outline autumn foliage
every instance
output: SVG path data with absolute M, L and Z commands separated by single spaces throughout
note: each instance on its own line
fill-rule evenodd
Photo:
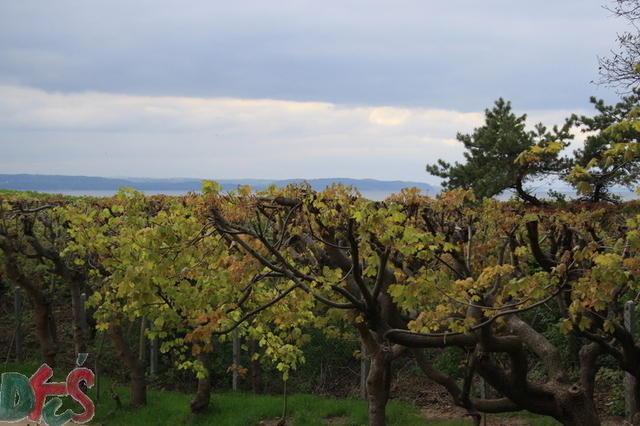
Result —
M 595 376 L 604 358 L 613 359 L 616 369 L 640 377 L 640 351 L 636 336 L 626 330 L 623 319 L 624 303 L 637 300 L 640 281 L 640 206 L 636 201 L 620 204 L 577 202 L 568 204 L 532 206 L 518 201 L 478 200 L 471 191 L 453 190 L 432 199 L 410 188 L 381 201 L 365 200 L 355 189 L 334 185 L 318 193 L 305 184 L 256 192 L 247 187 L 223 194 L 214 182 L 205 182 L 202 195 L 190 194 L 183 197 L 149 196 L 126 189 L 113 198 L 35 198 L 19 194 L 2 196 L 0 231 L 2 276 L 26 291 L 35 309 L 42 304 L 43 316 L 35 315 L 43 356 L 56 357 L 55 334 L 48 332 L 44 277 L 54 276 L 73 290 L 75 285 L 88 294 L 96 329 L 109 335 L 132 380 L 134 404 L 144 404 L 145 375 L 135 355 L 122 339 L 122 327 L 144 317 L 147 324 L 146 337 L 161 341 L 161 351 L 174 353 L 178 368 L 193 370 L 198 379 L 198 393 L 191 406 L 195 413 L 207 408 L 210 395 L 210 360 L 233 333 L 262 348 L 254 355 L 275 366 L 285 380 L 303 361 L 307 330 L 316 327 L 359 337 L 372 364 L 367 381 L 370 424 L 384 424 L 393 362 L 401 356 L 413 356 L 424 374 L 445 388 L 454 402 L 477 419 L 481 413 L 525 410 L 554 417 L 565 424 L 600 424 L 593 397 Z M 466 357 L 456 373 L 440 371 L 430 361 L 429 352 L 452 346 Z M 552 339 L 536 321 L 537 312 L 547 312 L 563 337 Z M 476 392 L 481 377 L 492 391 L 482 397 Z M 78 346 L 91 337 L 78 332 Z

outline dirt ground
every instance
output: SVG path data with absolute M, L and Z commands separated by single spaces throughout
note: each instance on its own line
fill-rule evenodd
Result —
M 398 372 L 392 388 L 392 397 L 405 400 L 419 407 L 421 413 L 426 420 L 452 420 L 469 418 L 465 410 L 452 404 L 449 394 L 440 386 L 424 377 L 415 374 L 408 368 Z M 526 418 L 516 417 L 502 418 L 497 415 L 487 415 L 487 425 L 494 426 L 517 426 L 530 424 Z M 602 413 L 601 418 L 603 426 L 621 426 L 630 425 L 621 417 L 611 416 Z M 604 413 L 609 403 L 608 395 L 601 393 L 595 397 L 600 412 Z
M 446 409 L 442 409 L 445 407 L 432 408 L 434 407 L 425 407 L 420 410 L 421 414 L 428 420 L 452 420 L 468 418 L 465 410 L 459 407 L 451 406 Z M 517 418 L 502 419 L 494 416 L 487 416 L 486 425 L 497 426 L 503 426 L 511 425 L 516 426 L 529 424 L 525 419 Z

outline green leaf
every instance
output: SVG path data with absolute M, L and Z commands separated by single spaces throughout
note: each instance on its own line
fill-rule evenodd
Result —
M 202 183 L 202 193 L 206 195 L 213 194 L 217 194 L 222 191 L 222 187 L 218 182 L 209 180 L 203 180 Z

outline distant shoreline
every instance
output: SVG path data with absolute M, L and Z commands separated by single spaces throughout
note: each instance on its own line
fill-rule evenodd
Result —
M 188 178 L 169 178 L 165 179 L 147 178 L 110 178 L 83 176 L 20 174 L 0 174 L 0 189 L 23 191 L 30 191 L 77 196 L 87 196 L 108 197 L 114 195 L 122 187 L 133 188 L 148 195 L 161 194 L 177 196 L 200 191 L 202 179 Z M 366 199 L 382 200 L 392 194 L 400 192 L 402 188 L 417 187 L 426 195 L 434 196 L 441 191 L 440 187 L 422 182 L 406 181 L 383 181 L 372 179 L 334 178 L 322 178 L 320 179 L 293 179 L 279 180 L 257 179 L 209 179 L 219 182 L 225 191 L 236 189 L 240 185 L 249 185 L 255 190 L 265 190 L 272 184 L 282 187 L 292 183 L 308 182 L 314 190 L 319 191 L 334 183 L 340 183 L 346 186 L 355 186 Z M 539 197 L 546 197 L 550 189 L 571 198 L 576 196 L 572 188 L 566 185 L 540 184 L 532 192 Z M 624 188 L 613 188 L 612 193 L 619 195 L 623 200 L 638 199 L 637 194 Z M 508 191 L 495 197 L 504 200 L 511 198 L 512 193 Z
M 158 193 L 200 191 L 202 179 L 161 179 L 139 178 L 110 178 L 81 176 L 18 174 L 0 174 L 0 189 L 37 191 L 42 192 L 62 192 L 83 191 L 87 192 L 106 191 L 116 191 L 122 187 L 129 187 L 138 190 Z M 293 179 L 279 180 L 257 179 L 211 179 L 221 184 L 224 190 L 236 189 L 238 185 L 248 185 L 257 190 L 267 189 L 270 185 L 275 184 L 281 187 L 293 183 L 307 182 L 316 190 L 322 190 L 334 183 L 340 183 L 346 186 L 353 186 L 362 191 L 380 191 L 388 193 L 397 192 L 406 187 L 417 187 L 426 193 L 433 194 L 438 193 L 440 188 L 422 182 L 402 181 L 382 181 L 371 179 L 334 178 L 324 178 L 320 179 Z
M 69 196 L 75 196 L 110 197 L 116 194 L 118 190 L 53 190 L 41 189 L 34 192 L 53 194 L 59 194 Z M 381 201 L 396 192 L 388 191 L 360 191 L 363 197 L 375 201 Z M 164 190 L 143 190 L 142 192 L 146 195 L 158 195 L 160 194 L 172 196 L 181 196 L 185 195 L 189 192 L 200 192 L 198 191 Z

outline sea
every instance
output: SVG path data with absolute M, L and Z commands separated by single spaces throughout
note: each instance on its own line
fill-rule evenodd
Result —
M 44 189 L 37 192 L 59 194 L 73 196 L 111 197 L 118 192 L 114 190 L 49 190 Z M 385 199 L 394 192 L 390 191 L 372 190 L 374 191 L 361 191 L 361 193 L 365 198 L 376 201 L 381 201 Z M 146 191 L 140 191 L 147 195 L 155 195 L 160 194 L 174 196 L 180 196 L 184 195 L 189 191 L 173 190 L 144 190 Z
M 110 197 L 118 193 L 114 190 L 48 190 L 44 189 L 37 192 L 68 195 L 71 196 L 83 196 Z M 382 201 L 394 193 L 393 191 L 375 190 L 370 190 L 366 191 L 361 191 L 362 197 L 375 201 Z M 142 192 L 148 195 L 154 195 L 161 194 L 173 196 L 179 196 L 184 195 L 189 191 L 177 190 L 146 190 Z M 632 191 L 621 189 L 613 191 L 625 201 L 639 198 L 638 194 Z M 514 195 L 509 190 L 496 197 L 501 200 L 509 200 Z M 567 196 L 567 200 L 572 198 L 576 195 L 572 191 L 566 190 L 557 191 Z M 534 191 L 535 195 L 546 199 L 547 193 L 542 191 Z M 434 194 L 428 194 L 426 195 L 434 196 Z

